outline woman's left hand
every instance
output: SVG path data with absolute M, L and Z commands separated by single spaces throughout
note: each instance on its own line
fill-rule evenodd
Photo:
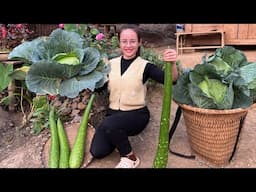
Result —
M 175 49 L 165 49 L 163 53 L 163 59 L 164 61 L 168 61 L 175 62 L 177 58 L 177 54 Z

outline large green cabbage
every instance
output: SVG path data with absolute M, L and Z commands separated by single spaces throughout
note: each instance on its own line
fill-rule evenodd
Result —
M 45 94 L 66 96 L 72 98 L 76 97 L 82 90 L 87 89 L 93 90 L 102 86 L 107 80 L 107 76 L 109 72 L 109 68 L 107 56 L 103 53 L 101 53 L 95 48 L 87 47 L 87 40 L 75 32 L 67 31 L 60 29 L 56 29 L 47 37 L 40 37 L 29 42 L 25 42 L 13 49 L 9 55 L 9 59 L 16 59 L 21 60 L 30 65 L 30 68 L 26 76 L 26 84 L 29 90 L 38 94 L 44 95 Z
M 215 109 L 220 109 L 245 108 L 251 106 L 256 99 L 256 63 L 247 62 L 247 59 L 242 51 L 236 49 L 230 46 L 226 46 L 215 50 L 215 53 L 206 59 L 203 57 L 201 64 L 197 64 L 193 69 L 179 76 L 177 82 L 173 87 L 173 99 L 179 103 L 195 106 L 202 108 Z
M 220 80 L 214 79 L 208 79 L 206 75 L 205 80 L 204 80 L 198 84 L 198 87 L 209 97 L 213 99 L 215 103 L 219 103 L 223 102 L 224 98 L 228 88 L 227 85 L 223 84 Z

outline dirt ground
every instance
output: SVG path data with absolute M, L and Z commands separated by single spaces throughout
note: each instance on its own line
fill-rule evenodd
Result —
M 45 167 L 44 162 L 44 144 L 48 142 L 49 135 L 47 130 L 42 132 L 39 136 L 33 136 L 31 133 L 31 127 L 26 127 L 20 130 L 16 128 L 22 120 L 22 114 L 12 114 L 0 109 L 0 168 L 41 168 Z M 162 85 L 158 85 L 149 88 L 148 95 L 148 106 L 151 112 L 151 119 L 146 129 L 138 136 L 131 137 L 131 143 L 135 152 L 141 160 L 140 168 L 152 168 L 153 163 L 157 147 L 162 103 Z M 252 107 L 249 111 L 244 123 L 236 151 L 236 152 L 231 162 L 226 165 L 218 166 L 218 167 L 229 168 L 252 168 L 256 167 L 256 142 L 255 138 L 256 132 L 255 127 L 256 123 L 255 114 L 256 108 Z M 182 116 L 172 140 L 170 146 L 173 151 L 189 155 L 194 153 L 193 152 L 190 147 L 183 116 Z M 195 159 L 188 159 L 179 157 L 170 153 L 169 152 L 168 163 L 168 168 L 216 168 L 216 166 L 206 161 L 197 155 Z M 112 168 L 119 162 L 119 154 L 115 151 L 111 155 L 99 160 L 93 160 L 86 168 Z M 192 67 L 196 64 L 199 63 L 203 54 L 210 54 L 210 51 L 200 51 L 181 54 L 178 58 L 181 62 L 183 67 Z M 252 50 L 244 50 L 245 53 L 249 61 L 256 61 L 256 51 Z M 177 106 L 173 101 L 172 105 L 171 116 L 171 124 L 174 118 Z M 164 48 L 157 48 L 156 51 L 160 51 Z

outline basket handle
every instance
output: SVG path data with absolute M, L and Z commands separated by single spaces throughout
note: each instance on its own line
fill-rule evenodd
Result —
M 182 111 L 180 106 L 179 105 L 176 111 L 175 118 L 171 127 L 169 131 L 169 137 L 168 142 L 170 146 L 170 141 L 176 129 L 180 119 Z M 187 155 L 176 152 L 174 152 L 169 146 L 169 152 L 177 156 L 190 159 L 195 159 L 195 155 Z
M 240 133 L 244 123 L 245 118 L 247 114 L 247 113 L 242 117 L 241 117 L 240 121 L 239 128 L 236 140 L 232 153 L 230 157 L 229 161 L 231 161 L 236 151 L 236 149 L 239 139 Z

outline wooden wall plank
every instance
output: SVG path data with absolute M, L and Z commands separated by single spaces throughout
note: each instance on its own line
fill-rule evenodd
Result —
M 236 38 L 241 39 L 247 39 L 248 37 L 248 33 L 249 25 L 247 24 L 239 24 L 238 27 L 238 37 Z
M 213 31 L 217 31 L 222 30 L 223 26 L 222 24 L 193 24 L 192 27 L 192 32 L 200 32 Z
M 256 39 L 256 24 L 249 24 L 248 31 L 248 39 Z

